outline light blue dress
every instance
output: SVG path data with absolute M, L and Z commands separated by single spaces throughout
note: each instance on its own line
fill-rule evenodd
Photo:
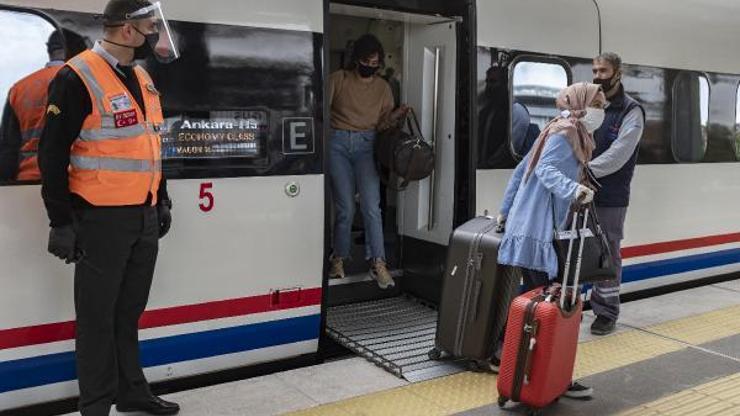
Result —
M 559 230 L 563 227 L 578 186 L 579 164 L 566 137 L 556 133 L 548 138 L 539 161 L 526 182 L 524 178 L 530 158 L 531 152 L 518 164 L 508 184 L 500 212 L 507 216 L 505 235 L 501 243 L 498 260 L 500 264 L 515 266 L 546 272 L 551 280 L 557 276 L 558 262 L 553 245 L 553 201 Z

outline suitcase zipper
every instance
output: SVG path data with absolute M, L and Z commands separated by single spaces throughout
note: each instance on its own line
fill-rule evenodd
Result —
M 535 319 L 535 314 L 538 304 L 543 300 L 543 296 L 537 296 L 530 301 L 527 306 L 525 312 L 524 323 L 518 352 L 516 358 L 517 362 L 513 381 L 512 396 L 513 401 L 519 402 L 522 388 L 524 383 L 529 383 L 529 373 L 531 369 L 531 362 L 536 340 L 534 338 L 538 327 L 538 323 Z

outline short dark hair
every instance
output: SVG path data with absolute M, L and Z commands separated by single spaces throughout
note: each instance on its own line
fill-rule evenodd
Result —
M 129 20 L 128 15 L 153 4 L 148 0 L 111 0 L 107 3 L 102 16 L 104 24 L 107 27 L 120 25 L 120 24 Z
M 383 67 L 385 63 L 384 58 L 385 56 L 384 49 L 380 41 L 373 34 L 364 34 L 354 42 L 350 64 L 352 68 L 356 67 L 359 61 L 366 59 L 377 53 L 379 58 L 380 66 Z
M 604 52 L 594 58 L 594 61 L 604 61 L 610 64 L 613 68 L 616 71 L 620 70 L 622 65 L 622 61 L 621 57 L 617 54 L 613 52 Z

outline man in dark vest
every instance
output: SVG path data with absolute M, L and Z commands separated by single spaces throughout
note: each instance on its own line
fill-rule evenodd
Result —
M 617 279 L 594 284 L 590 300 L 596 319 L 590 328 L 593 335 L 605 335 L 614 331 L 620 308 L 619 294 L 620 290 L 622 270 L 620 248 L 623 232 L 624 223 L 630 196 L 630 186 L 638 156 L 639 142 L 643 132 L 645 123 L 645 115 L 643 107 L 625 92 L 621 81 L 622 73 L 622 60 L 616 53 L 603 53 L 593 60 L 594 83 L 601 85 L 609 102 L 603 124 L 594 134 L 596 145 L 593 160 L 588 164 L 601 185 L 600 189 L 595 196 L 596 211 L 609 241 L 610 248 L 618 266 Z

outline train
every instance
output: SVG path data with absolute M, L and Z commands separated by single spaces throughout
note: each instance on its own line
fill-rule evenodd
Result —
M 491 67 L 506 69 L 510 104 L 516 101 L 527 106 L 534 122 L 542 123 L 554 114 L 554 93 L 572 82 L 591 80 L 591 59 L 603 51 L 615 51 L 623 57 L 625 90 L 645 106 L 646 120 L 625 228 L 623 294 L 639 293 L 682 283 L 737 276 L 740 264 L 740 57 L 733 51 L 740 29 L 735 21 L 740 5 L 718 0 L 697 0 L 680 4 L 666 0 L 408 0 L 211 0 L 161 0 L 182 57 L 171 64 L 143 61 L 162 94 L 166 128 L 163 132 L 163 166 L 173 204 L 173 230 L 163 239 L 148 307 L 140 322 L 142 364 L 149 381 L 165 385 L 234 371 L 268 365 L 307 365 L 323 358 L 327 311 L 333 306 L 403 294 L 438 303 L 449 236 L 454 228 L 474 216 L 497 213 L 511 171 L 521 157 L 511 145 L 511 129 L 493 129 L 484 122 L 492 108 L 485 85 Z M 328 279 L 327 259 L 331 251 L 332 202 L 327 172 L 329 117 L 326 97 L 328 75 L 345 64 L 354 39 L 367 32 L 375 34 L 386 47 L 386 66 L 394 68 L 401 101 L 416 109 L 424 138 L 436 149 L 435 173 L 400 190 L 386 188 L 383 205 L 389 261 L 398 284 L 392 291 L 381 291 L 371 283 L 360 254 L 348 268 L 351 275 L 342 280 Z M 38 182 L 5 180 L 0 185 L 0 412 L 36 408 L 75 397 L 73 269 L 47 253 L 48 222 Z M 3 40 L 0 100 L 17 80 L 45 64 L 47 35 L 62 26 L 93 42 L 102 37 L 102 0 L 0 0 L 0 30 Z M 486 143 L 507 146 L 505 157 L 492 160 L 482 153 Z M 361 252 L 360 229 L 353 250 Z

